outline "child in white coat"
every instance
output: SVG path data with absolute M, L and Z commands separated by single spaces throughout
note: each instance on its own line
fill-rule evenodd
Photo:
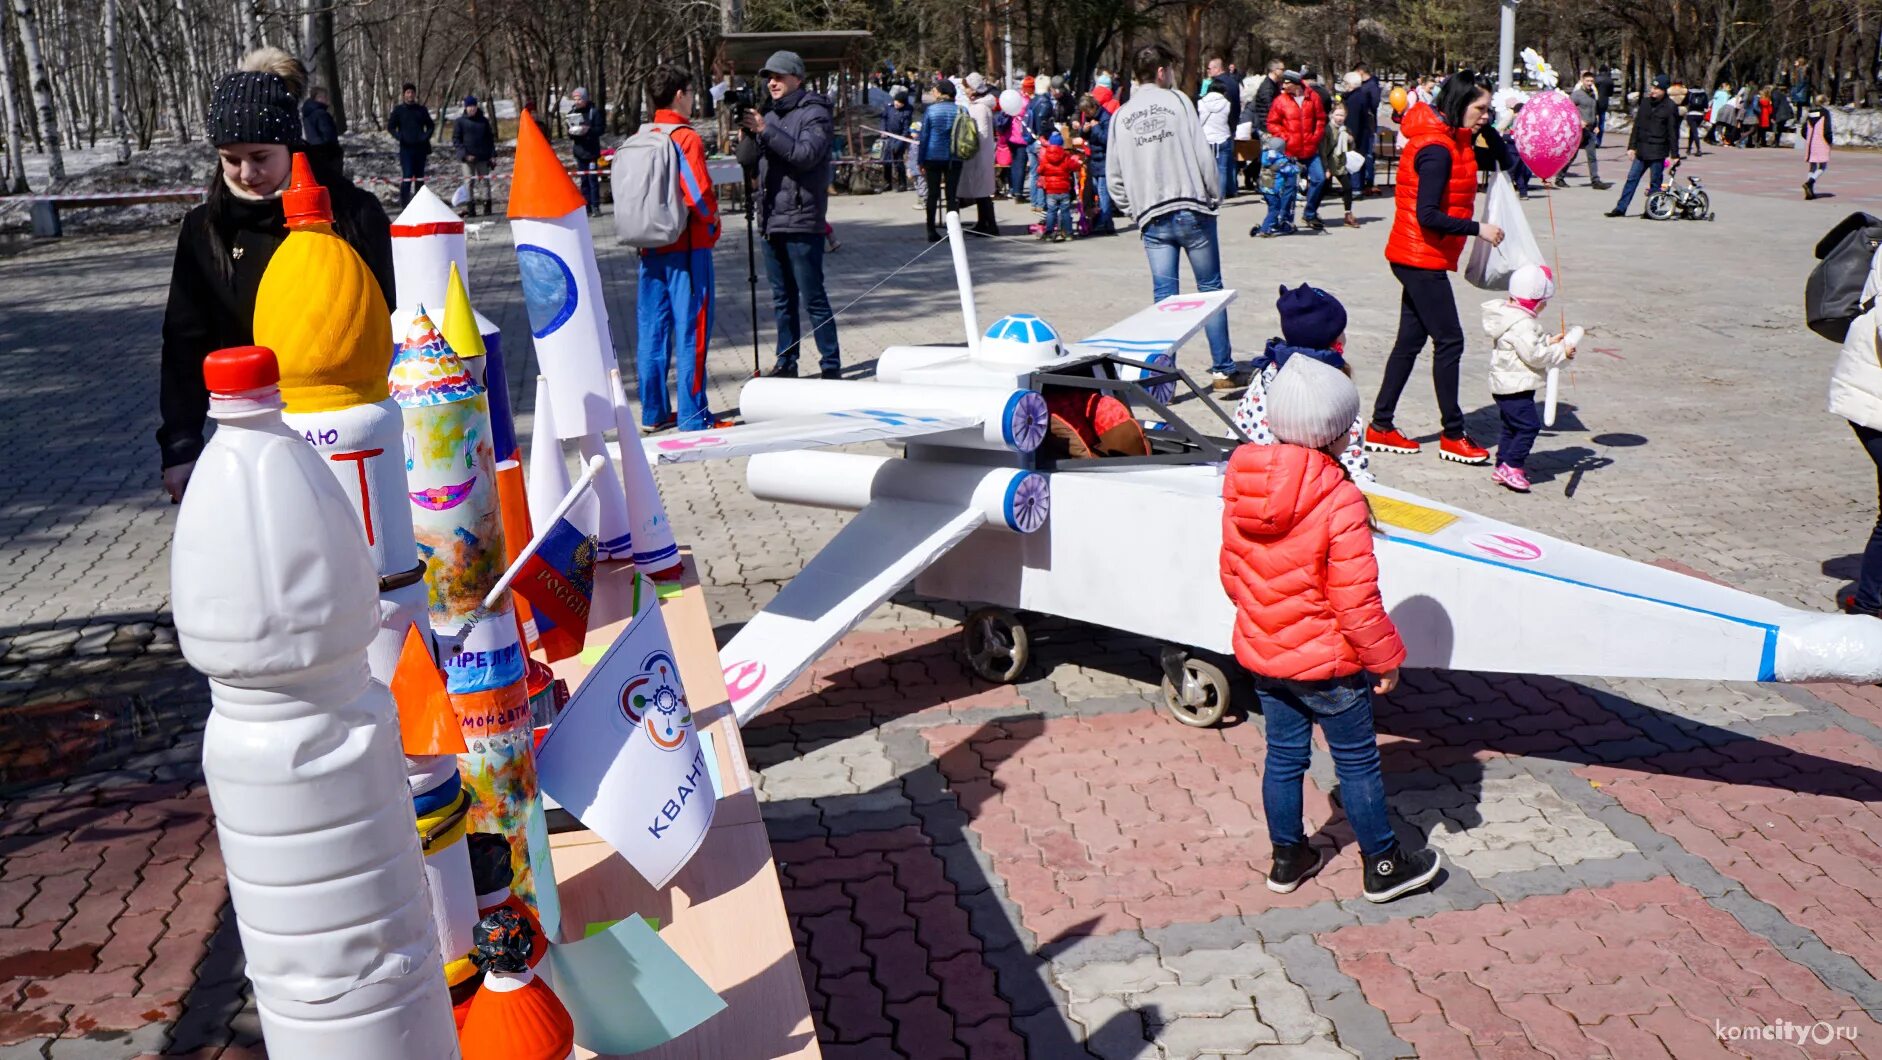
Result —
M 1528 493 L 1531 487 L 1525 471 L 1526 458 L 1543 425 L 1535 400 L 1537 389 L 1545 385 L 1547 372 L 1573 359 L 1581 332 L 1578 327 L 1561 334 L 1550 334 L 1536 319 L 1554 293 L 1553 275 L 1546 266 L 1528 265 L 1518 268 L 1510 277 L 1508 299 L 1483 303 L 1483 328 L 1494 342 L 1489 382 L 1502 422 L 1493 481 L 1517 492 Z

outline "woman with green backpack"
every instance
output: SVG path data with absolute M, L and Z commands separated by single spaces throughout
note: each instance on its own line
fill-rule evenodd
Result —
M 957 210 L 963 160 L 978 151 L 978 131 L 962 106 L 955 102 L 955 85 L 946 79 L 937 79 L 929 94 L 930 101 L 923 112 L 917 148 L 917 162 L 923 173 L 927 189 L 925 207 L 926 227 L 929 243 L 943 238 L 937 227 L 937 205 L 942 206 L 943 213 Z

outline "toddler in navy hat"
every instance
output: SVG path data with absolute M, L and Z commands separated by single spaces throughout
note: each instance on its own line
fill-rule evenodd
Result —
M 1347 314 L 1342 303 L 1328 291 L 1305 284 L 1292 288 L 1280 286 L 1276 303 L 1282 334 L 1270 339 L 1262 355 L 1253 362 L 1249 386 L 1235 409 L 1233 420 L 1244 435 L 1255 444 L 1275 444 L 1277 440 L 1271 396 L 1282 369 L 1294 359 L 1312 360 L 1350 377 L 1351 372 L 1344 355 Z M 1364 425 L 1356 409 L 1345 432 L 1346 442 L 1337 457 L 1353 481 L 1364 483 L 1375 481 L 1362 442 Z

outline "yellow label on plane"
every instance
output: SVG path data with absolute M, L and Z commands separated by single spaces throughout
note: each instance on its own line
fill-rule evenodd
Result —
M 1367 498 L 1374 516 L 1381 524 L 1426 535 L 1435 533 L 1458 521 L 1458 516 L 1452 513 L 1380 495 L 1368 494 Z

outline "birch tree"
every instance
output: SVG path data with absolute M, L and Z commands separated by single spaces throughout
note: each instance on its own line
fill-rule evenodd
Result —
M 117 141 L 116 162 L 121 165 L 129 161 L 131 154 L 130 131 L 124 108 L 121 49 L 119 41 L 119 0 L 104 0 L 104 24 L 103 28 L 107 89 L 107 103 L 112 132 Z
M 53 90 L 41 44 L 33 0 L 13 0 L 16 25 L 26 66 L 26 72 L 44 145 L 48 152 L 48 170 L 49 186 L 65 180 L 64 156 L 59 136 L 58 116 Z
M 25 193 L 28 189 L 24 174 L 23 129 L 18 94 L 13 75 L 11 59 L 12 47 L 6 31 L 7 19 L 7 5 L 0 2 L 0 98 L 3 102 L 7 156 L 7 170 L 4 191 L 10 194 Z

